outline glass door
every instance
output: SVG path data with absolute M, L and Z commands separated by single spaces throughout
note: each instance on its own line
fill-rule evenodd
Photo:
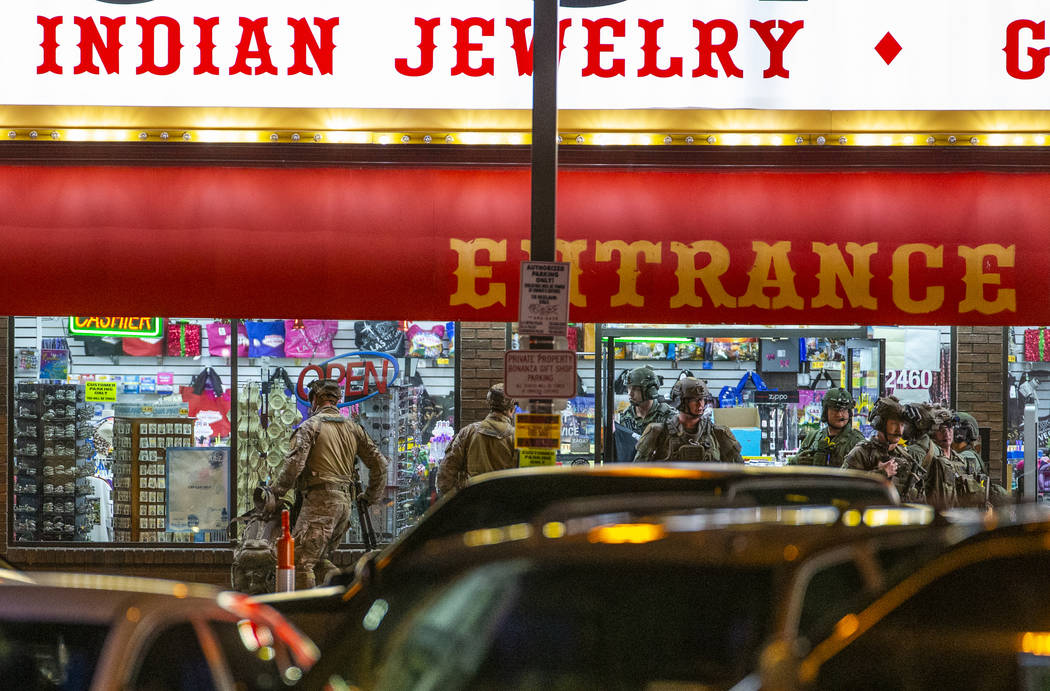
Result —
M 867 415 L 876 400 L 884 394 L 885 348 L 883 339 L 848 339 L 846 344 L 847 348 L 847 387 L 856 402 L 856 418 L 859 422 L 861 431 L 867 438 L 873 431 L 867 422 Z

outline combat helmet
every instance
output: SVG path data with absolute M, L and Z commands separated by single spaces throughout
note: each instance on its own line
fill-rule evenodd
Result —
M 514 401 L 505 393 L 505 388 L 503 383 L 497 383 L 490 387 L 486 395 L 486 401 L 492 411 L 506 412 L 513 409 L 515 405 Z
M 856 403 L 850 392 L 843 388 L 832 388 L 826 393 L 821 402 L 822 408 L 821 423 L 827 423 L 828 419 L 828 410 L 831 406 L 849 409 L 851 423 Z
M 705 400 L 710 396 L 706 381 L 689 376 L 680 378 L 672 387 L 671 392 L 671 405 L 680 411 L 685 412 L 689 412 L 687 402 L 692 399 L 700 399 Z
M 342 390 L 337 382 L 331 379 L 318 379 L 310 383 L 308 389 L 308 400 L 312 403 L 317 396 L 337 400 L 343 399 L 343 394 Z
M 903 406 L 904 418 L 907 423 L 905 433 L 905 437 L 912 440 L 920 438 L 925 435 L 929 434 L 934 425 L 933 407 L 928 403 L 923 403 L 919 404 L 907 404 Z
M 930 429 L 945 425 L 955 428 L 955 424 L 959 419 L 950 409 L 940 405 L 932 406 L 930 411 L 933 422 Z
M 628 390 L 632 387 L 640 387 L 642 394 L 642 401 L 654 400 L 658 396 L 660 381 L 658 376 L 651 366 L 645 365 L 631 371 L 627 380 Z
M 955 441 L 973 443 L 979 439 L 979 426 L 975 418 L 969 414 L 964 412 L 958 412 L 955 427 Z
M 885 424 L 888 419 L 896 419 L 902 422 L 906 421 L 903 407 L 897 397 L 890 395 L 878 399 L 868 414 L 869 424 L 876 430 L 880 432 L 885 432 Z

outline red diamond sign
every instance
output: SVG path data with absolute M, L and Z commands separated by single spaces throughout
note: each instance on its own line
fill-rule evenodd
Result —
M 897 56 L 901 52 L 902 48 L 890 32 L 887 32 L 875 47 L 876 51 L 888 66 Z

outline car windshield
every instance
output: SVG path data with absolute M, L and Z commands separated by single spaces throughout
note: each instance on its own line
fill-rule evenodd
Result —
M 58 622 L 22 622 L 0 621 L 0 688 L 39 689 L 60 689 L 70 691 L 89 688 L 107 635 L 106 626 Z
M 537 564 L 528 559 L 492 563 L 464 573 L 434 593 L 401 624 L 377 657 L 376 689 L 547 688 L 600 689 L 643 689 L 678 683 L 728 685 L 743 676 L 756 662 L 756 655 L 771 626 L 773 576 L 769 569 L 643 563 Z M 352 658 L 353 634 L 327 651 L 317 672 L 326 680 L 355 683 L 341 661 Z
M 651 477 L 628 475 L 574 475 L 566 474 L 524 478 L 519 481 L 510 478 L 477 483 L 460 490 L 403 538 L 401 545 L 403 549 L 431 540 L 480 528 L 495 527 L 531 521 L 552 503 L 573 499 L 611 495 L 667 493 L 725 495 L 728 486 L 735 482 L 722 477 Z M 736 502 L 766 506 L 804 503 L 843 506 L 894 503 L 887 489 L 876 483 L 844 482 L 826 478 L 785 478 L 779 479 L 740 479 L 733 491 Z

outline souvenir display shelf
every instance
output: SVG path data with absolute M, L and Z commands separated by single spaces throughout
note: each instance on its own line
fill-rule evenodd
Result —
M 93 472 L 91 439 L 94 429 L 91 423 L 91 405 L 84 402 L 84 387 L 70 384 L 39 382 L 19 382 L 16 388 L 14 406 L 14 538 L 15 542 L 83 540 L 91 530 L 98 507 L 92 500 L 93 490 L 86 478 Z
M 168 448 L 193 446 L 193 419 L 182 417 L 166 417 L 135 418 L 117 417 L 114 422 L 113 480 L 114 526 L 114 541 L 119 542 L 141 542 L 164 541 L 167 520 L 166 467 L 166 452 Z

